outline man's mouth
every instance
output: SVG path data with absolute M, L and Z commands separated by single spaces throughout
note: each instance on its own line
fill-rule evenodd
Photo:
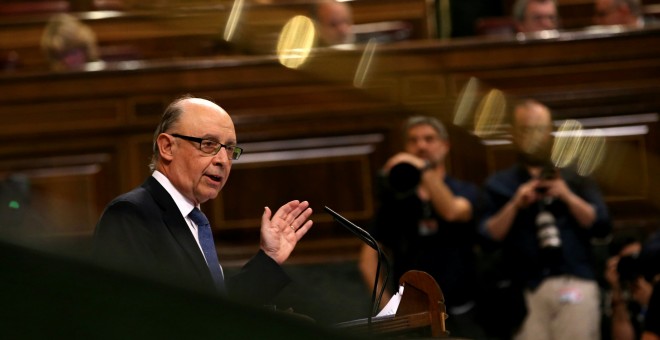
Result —
M 206 176 L 210 178 L 210 179 L 214 181 L 219 182 L 222 180 L 222 177 L 218 175 L 206 174 Z

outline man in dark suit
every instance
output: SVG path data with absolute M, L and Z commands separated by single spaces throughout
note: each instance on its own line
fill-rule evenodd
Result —
M 153 173 L 141 186 L 113 200 L 106 208 L 96 226 L 94 256 L 108 266 L 191 289 L 223 295 L 235 300 L 256 304 L 268 303 L 290 280 L 280 266 L 289 256 L 297 243 L 312 226 L 312 221 L 308 219 L 312 212 L 308 202 L 292 201 L 282 206 L 273 214 L 269 208 L 265 207 L 261 223 L 261 249 L 236 276 L 226 279 L 218 262 L 209 222 L 199 210 L 200 204 L 216 197 L 227 181 L 233 160 L 238 159 L 243 150 L 238 146 L 234 125 L 228 113 L 211 101 L 187 96 L 176 100 L 168 106 L 154 134 L 152 162 L 150 166 Z

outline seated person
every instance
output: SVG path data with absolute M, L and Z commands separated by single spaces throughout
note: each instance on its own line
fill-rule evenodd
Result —
M 95 61 L 99 60 L 96 36 L 92 30 L 73 16 L 68 14 L 62 13 L 54 16 L 50 19 L 44 30 L 41 41 L 41 47 L 45 54 L 52 70 L 64 70 L 80 68 L 87 62 Z
M 642 28 L 645 22 L 642 14 L 641 5 L 639 0 L 595 0 L 594 5 L 594 16 L 593 21 L 595 25 L 622 25 Z
M 556 0 L 517 0 L 514 5 L 513 10 L 513 15 L 516 28 L 518 32 L 527 33 L 548 30 L 554 30 L 559 28 L 559 17 L 557 7 Z
M 349 44 L 355 42 L 355 37 L 352 31 L 353 22 L 352 11 L 350 7 L 346 4 L 341 2 L 337 2 L 333 0 L 327 0 L 319 3 L 314 7 L 313 16 L 316 22 L 319 40 L 319 46 L 329 46 L 341 44 Z

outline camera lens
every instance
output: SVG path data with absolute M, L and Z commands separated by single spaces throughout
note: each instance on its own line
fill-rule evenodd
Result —
M 391 188 L 398 192 L 407 192 L 415 188 L 419 183 L 421 179 L 421 175 L 420 171 L 416 167 L 411 164 L 403 162 L 396 165 L 391 168 L 389 174 L 388 180 Z

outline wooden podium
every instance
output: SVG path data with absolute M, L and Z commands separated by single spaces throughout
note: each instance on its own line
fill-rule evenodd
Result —
M 362 319 L 345 322 L 335 325 L 338 327 L 356 335 L 364 335 L 402 337 L 408 336 L 421 337 L 447 337 L 449 333 L 445 326 L 445 320 L 448 316 L 444 302 L 444 296 L 439 286 L 433 277 L 425 272 L 412 270 L 405 273 L 399 280 L 399 284 L 404 286 L 404 291 L 396 313 L 392 315 L 372 318 L 370 325 L 367 319 Z

